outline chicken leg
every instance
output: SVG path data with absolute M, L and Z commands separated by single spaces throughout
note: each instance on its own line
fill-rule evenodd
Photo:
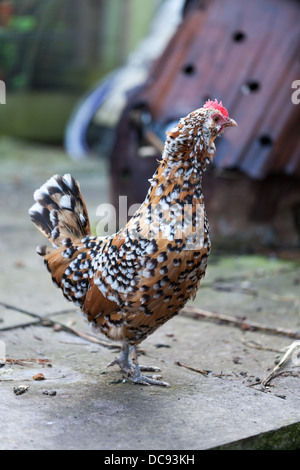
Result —
M 147 375 L 142 375 L 140 371 L 159 372 L 160 368 L 153 366 L 139 365 L 137 351 L 136 346 L 130 346 L 124 342 L 120 356 L 109 364 L 108 363 L 108 367 L 118 364 L 122 371 L 126 373 L 132 381 L 134 383 L 146 385 L 168 386 L 170 385 L 166 382 L 159 380 Z M 133 352 L 135 356 L 135 364 L 131 357 Z

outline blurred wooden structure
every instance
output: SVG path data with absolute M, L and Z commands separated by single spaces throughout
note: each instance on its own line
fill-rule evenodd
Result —
M 183 21 L 162 55 L 153 66 L 148 80 L 140 89 L 132 91 L 117 130 L 115 145 L 111 156 L 112 198 L 116 206 L 118 194 L 128 194 L 129 204 L 143 201 L 148 180 L 156 166 L 156 159 L 160 157 L 160 145 L 157 138 L 164 141 L 165 131 L 170 124 L 202 105 L 208 98 L 222 100 L 232 116 L 239 124 L 238 130 L 228 130 L 217 144 L 217 151 L 213 169 L 205 175 L 206 199 L 215 234 L 233 237 L 239 233 L 244 240 L 258 236 L 257 227 L 261 227 L 260 243 L 296 243 L 295 226 L 300 231 L 300 106 L 292 103 L 292 84 L 300 75 L 300 39 L 299 35 L 300 13 L 300 2 L 296 0 L 209 0 L 187 0 L 185 7 Z M 284 212 L 285 227 L 276 228 L 276 217 Z M 232 208 L 236 209 L 234 217 L 239 219 L 230 228 Z M 239 193 L 243 194 L 246 200 L 239 200 Z M 222 228 L 218 220 L 218 216 L 224 222 Z M 221 187 L 224 194 L 218 194 Z

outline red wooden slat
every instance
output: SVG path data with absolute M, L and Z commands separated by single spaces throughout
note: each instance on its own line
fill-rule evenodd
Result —
M 153 68 L 148 81 L 135 99 L 146 102 L 156 121 L 162 123 L 178 118 L 201 106 L 206 97 L 221 99 L 239 125 L 238 132 L 227 130 L 221 141 L 217 142 L 218 150 L 215 162 L 217 166 L 225 168 L 238 168 L 254 178 L 260 179 L 274 172 L 281 172 L 300 176 L 300 104 L 297 108 L 291 101 L 291 85 L 293 81 L 300 78 L 299 43 L 300 2 L 295 0 L 221 0 L 214 0 L 206 3 L 207 7 L 203 9 L 195 8 L 190 10 L 161 57 L 157 61 Z M 258 90 L 245 94 L 245 84 L 258 83 Z M 242 37 L 240 41 L 234 41 L 234 35 L 239 32 Z

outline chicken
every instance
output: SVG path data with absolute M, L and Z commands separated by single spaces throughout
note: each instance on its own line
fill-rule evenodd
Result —
M 237 125 L 220 102 L 208 100 L 202 108 L 198 109 L 179 121 L 178 125 L 168 132 L 162 158 L 150 182 L 150 187 L 143 203 L 128 223 L 115 234 L 105 237 L 95 237 L 92 233 L 86 206 L 78 184 L 69 173 L 63 176 L 55 175 L 33 194 L 35 203 L 28 212 L 37 228 L 52 242 L 53 247 L 39 246 L 36 251 L 42 256 L 56 286 L 60 288 L 66 298 L 80 307 L 90 325 L 111 339 L 122 342 L 121 356 L 109 365 L 118 364 L 134 383 L 167 386 L 166 382 L 152 376 L 140 374 L 144 370 L 158 371 L 156 367 L 143 367 L 139 365 L 136 347 L 160 326 L 180 312 L 188 300 L 195 297 L 201 279 L 205 274 L 210 247 L 209 227 L 205 211 L 201 180 L 202 173 L 215 154 L 214 140 L 227 127 Z

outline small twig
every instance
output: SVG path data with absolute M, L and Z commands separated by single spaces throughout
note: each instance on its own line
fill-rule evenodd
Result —
M 234 373 L 235 372 L 226 374 L 222 372 L 220 374 L 214 373 L 212 375 L 213 377 L 222 378 L 232 377 L 233 375 L 234 374 L 235 376 L 236 377 L 230 380 L 236 380 L 241 378 L 235 373 Z
M 280 374 L 279 373 L 279 372 L 289 360 L 295 351 L 295 350 L 300 349 L 300 341 L 294 341 L 290 346 L 282 358 L 269 375 L 263 380 L 262 379 L 261 386 L 266 387 L 270 381 Z
M 105 341 L 92 335 L 83 332 L 70 326 L 67 326 L 63 323 L 58 321 L 43 317 L 37 314 L 15 307 L 4 302 L 0 301 L 0 305 L 8 309 L 16 310 L 20 312 L 28 315 L 39 320 L 42 325 L 51 326 L 55 326 L 53 325 L 58 324 L 66 331 L 68 331 L 91 342 L 113 349 L 120 349 L 121 345 Z M 65 310 L 56 313 L 58 314 L 67 313 L 71 310 Z
M 181 367 L 183 367 L 185 368 L 201 374 L 206 377 L 208 376 L 208 371 L 202 370 L 195 368 L 192 367 L 184 364 L 179 361 L 176 361 L 175 364 Z
M 273 352 L 280 353 L 283 352 L 276 349 L 265 347 L 262 345 L 256 342 L 251 340 L 247 341 L 242 339 L 241 342 L 246 346 L 250 348 L 254 348 L 260 350 L 268 351 Z
M 26 382 L 30 382 L 35 381 L 31 378 L 27 378 L 23 379 L 17 378 L 11 378 L 7 379 L 0 379 L 0 382 L 21 382 L 19 381 Z M 61 375 L 63 376 L 51 377 L 45 377 L 45 380 L 44 378 L 43 382 L 45 381 L 61 379 L 68 377 L 65 375 Z
M 62 330 L 75 334 L 75 335 L 84 339 L 90 342 L 104 346 L 111 349 L 120 349 L 121 345 L 119 344 L 102 340 L 96 336 L 84 332 L 72 326 L 72 321 L 67 324 L 55 320 L 47 319 L 47 326 L 51 326 L 59 325 Z
M 29 366 L 33 363 L 37 363 L 42 365 L 44 366 L 52 362 L 51 360 L 47 359 L 33 359 L 35 358 L 21 359 L 7 358 L 6 357 L 5 362 L 9 364 L 14 364 L 24 366 Z
M 289 370 L 285 371 L 282 371 L 277 374 L 277 376 L 290 377 L 300 378 L 300 371 L 299 373 Z
M 300 339 L 300 333 L 291 330 L 287 330 L 279 327 L 274 327 L 244 320 L 237 317 L 233 317 L 208 311 L 203 310 L 190 305 L 188 305 L 181 310 L 181 314 L 197 319 L 202 318 L 208 320 L 218 321 L 223 323 L 232 325 L 246 331 L 262 331 L 266 333 L 287 336 L 296 339 Z
M 62 326 L 65 330 L 69 331 L 78 336 L 90 342 L 97 344 L 113 349 L 117 348 L 121 348 L 121 344 L 110 343 L 100 339 L 100 338 L 94 336 L 86 333 L 76 328 L 70 326 L 62 325 Z

